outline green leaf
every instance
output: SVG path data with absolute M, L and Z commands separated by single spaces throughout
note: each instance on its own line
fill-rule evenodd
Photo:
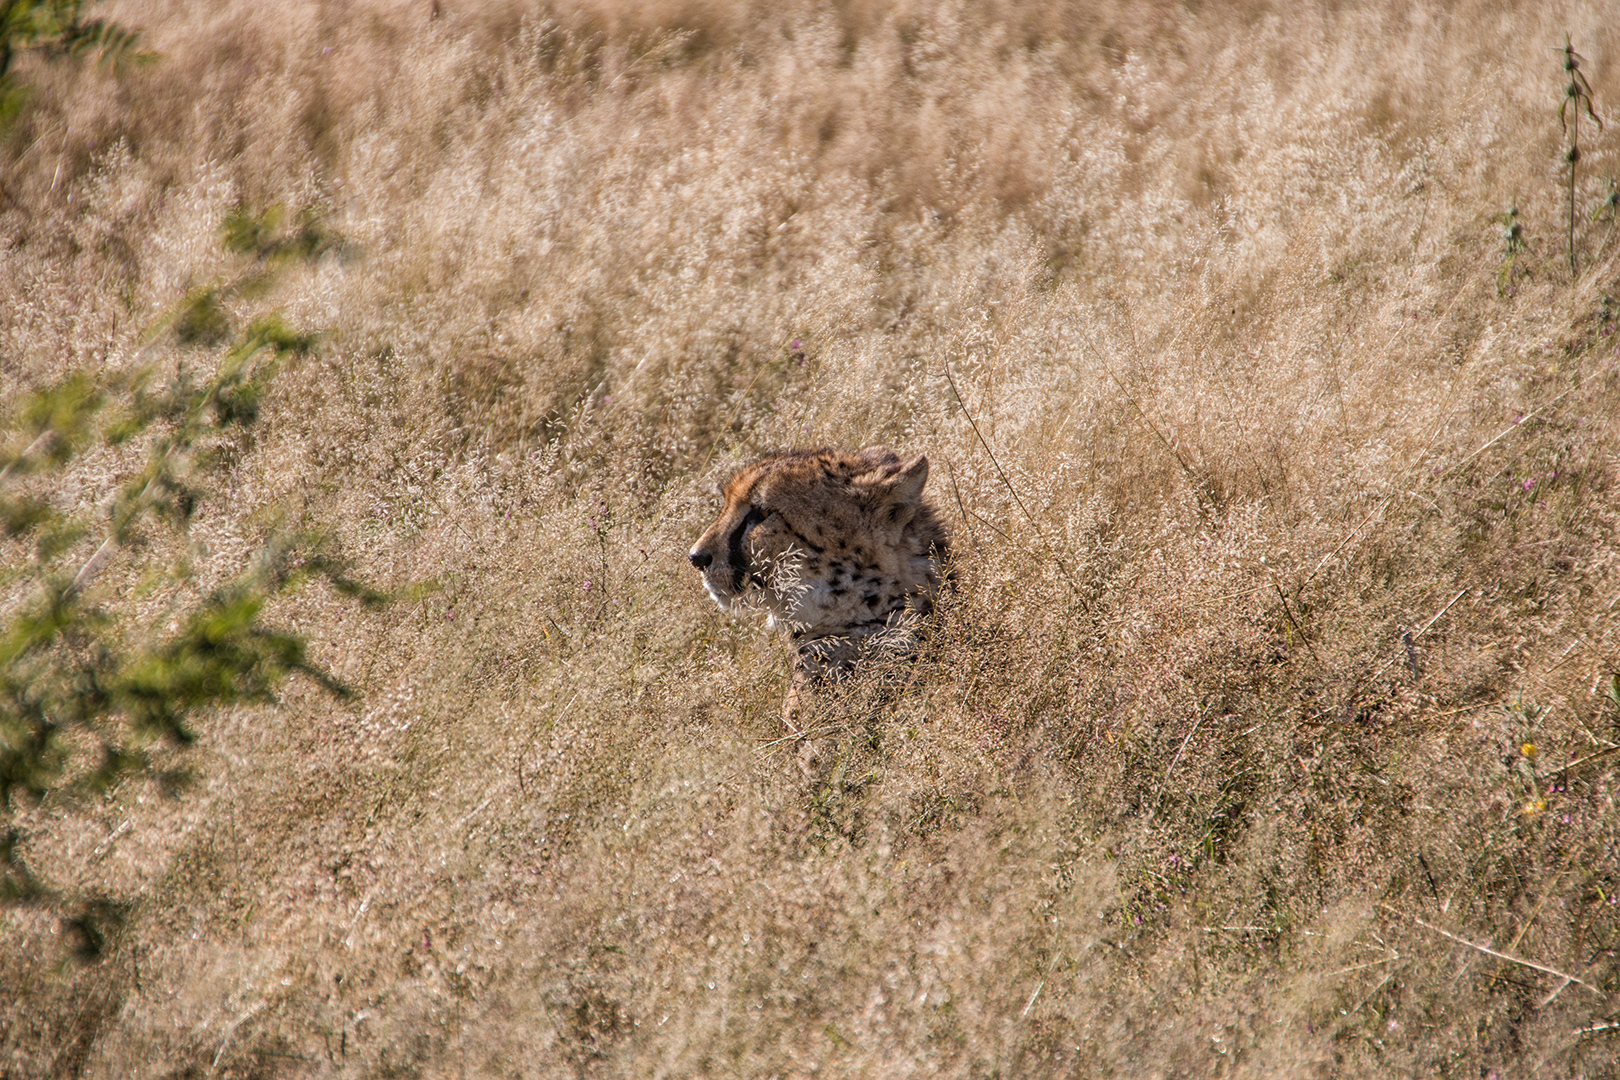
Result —
M 33 88 L 25 84 L 20 84 L 10 75 L 0 75 L 0 137 L 7 135 L 28 103 Z
M 222 225 L 225 247 L 232 252 L 261 256 L 273 248 L 275 234 L 279 229 L 285 212 L 278 203 L 255 215 L 247 206 L 240 206 L 227 215 Z
M 14 616 L 10 625 L 0 637 L 0 669 L 8 669 L 20 660 L 51 645 L 67 629 L 75 625 L 76 605 L 72 597 L 68 595 L 67 582 L 57 582 L 46 589 L 45 594 L 36 605 Z
M 9 537 L 23 536 L 58 516 L 47 500 L 38 497 L 10 498 L 0 495 L 0 526 Z
M 188 345 L 213 346 L 222 343 L 229 331 L 229 318 L 221 305 L 218 290 L 214 288 L 204 288 L 193 291 L 185 301 L 172 326 L 181 344 Z
M 86 535 L 88 528 L 82 520 L 53 515 L 36 538 L 36 556 L 40 564 L 48 564 L 63 552 L 70 548 Z
M 28 395 L 16 412 L 12 423 L 19 433 L 15 446 L 0 458 L 0 478 L 31 471 L 42 466 L 64 464 L 88 440 L 91 420 L 104 402 L 102 391 L 82 372 L 72 372 L 51 386 Z

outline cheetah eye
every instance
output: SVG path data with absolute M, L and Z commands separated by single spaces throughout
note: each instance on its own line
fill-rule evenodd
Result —
M 756 506 L 750 505 L 746 514 L 740 523 L 735 528 L 733 534 L 735 547 L 740 551 L 743 544 L 754 529 L 770 515 Z

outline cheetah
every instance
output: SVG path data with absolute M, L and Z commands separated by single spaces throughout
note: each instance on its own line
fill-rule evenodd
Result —
M 922 453 L 904 458 L 888 447 L 878 446 L 855 452 L 826 448 L 786 452 L 757 460 L 738 471 L 722 485 L 723 509 L 688 554 L 711 597 L 724 612 L 763 607 L 769 627 L 787 631 L 796 646 L 793 678 L 783 708 L 783 722 L 790 734 L 799 734 L 796 713 L 804 687 L 848 672 L 861 657 L 882 652 L 904 655 L 914 646 L 917 622 L 931 611 L 942 581 L 950 546 L 946 529 L 922 494 L 928 475 L 928 460 Z

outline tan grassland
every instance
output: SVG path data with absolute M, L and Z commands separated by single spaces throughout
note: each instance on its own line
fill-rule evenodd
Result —
M 322 527 L 364 577 L 405 597 L 372 613 L 312 585 L 273 611 L 362 696 L 348 705 L 295 681 L 278 704 L 203 717 L 185 793 L 131 780 L 99 801 L 16 806 L 33 859 L 55 882 L 123 897 L 132 914 L 100 962 L 71 961 L 50 911 L 0 908 L 0 1074 L 9 1077 L 1062 1077 L 1617 1076 L 1620 1022 L 1620 702 L 1606 692 L 1620 666 L 1620 239 L 1601 205 L 1620 164 L 1620 27 L 1611 2 L 942 1 L 153 2 L 106 5 L 164 59 L 120 77 L 78 65 L 33 63 L 34 103 L 0 160 L 0 394 L 8 401 L 65 373 L 133 366 L 145 331 L 190 287 L 234 273 L 218 225 L 239 204 L 316 210 L 347 244 L 284 280 L 272 302 L 324 344 L 278 376 L 264 422 L 192 530 L 200 587 L 229 575 L 277 521 Z M 730 468 L 773 447 L 886 443 L 931 457 L 930 495 L 953 526 L 959 578 L 917 660 L 814 699 L 815 766 L 778 736 L 789 656 L 756 625 L 714 611 L 685 556 Z M 1583 127 L 1574 278 L 1567 261 L 1558 50 L 1570 34 L 1608 127 Z M 90 455 L 55 497 L 95 499 L 128 463 L 110 451 Z M 114 604 L 151 553 L 127 551 L 95 586 Z M 1530 248 L 1506 267 L 1499 216 L 1517 202 Z M 167 341 L 138 359 L 167 371 L 214 357 Z M 154 626 L 176 598 L 128 593 Z

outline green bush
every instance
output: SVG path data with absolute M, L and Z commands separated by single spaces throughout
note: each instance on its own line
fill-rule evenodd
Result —
M 273 531 L 232 581 L 201 589 L 188 547 L 188 527 L 260 417 L 260 401 L 283 359 L 309 353 L 315 338 L 295 331 L 274 314 L 249 321 L 205 377 L 183 366 L 166 377 L 149 367 L 125 374 L 72 373 L 25 397 L 6 420 L 4 457 L 0 457 L 0 522 L 13 543 L 33 541 L 31 559 L 4 572 L 6 618 L 0 636 L 0 893 L 5 902 L 61 902 L 88 952 L 97 952 L 104 933 L 90 924 L 105 899 L 59 895 L 22 858 L 13 812 L 22 800 L 68 799 L 106 789 L 134 774 L 152 774 L 171 792 L 185 785 L 184 768 L 157 768 L 154 746 L 184 747 L 194 740 L 190 720 L 203 710 L 244 702 L 269 702 L 288 675 L 303 673 L 340 698 L 351 691 L 310 660 L 302 636 L 270 625 L 263 618 L 266 601 L 316 574 L 369 603 L 382 598 L 344 576 L 340 565 L 309 536 Z M 232 215 L 225 227 L 229 247 L 254 259 L 236 281 L 189 296 L 162 331 L 182 337 L 186 318 L 200 306 L 214 311 L 222 334 L 231 328 L 220 302 L 274 273 L 290 246 L 277 230 L 280 212 Z M 55 479 L 96 451 L 111 451 L 134 468 L 106 473 L 105 491 L 74 504 L 55 496 Z M 162 591 L 172 596 L 166 630 L 141 617 L 142 599 Z M 319 251 L 324 241 L 311 219 L 292 243 L 304 259 Z M 98 579 L 117 561 L 122 581 L 139 580 L 137 590 L 98 589 Z

